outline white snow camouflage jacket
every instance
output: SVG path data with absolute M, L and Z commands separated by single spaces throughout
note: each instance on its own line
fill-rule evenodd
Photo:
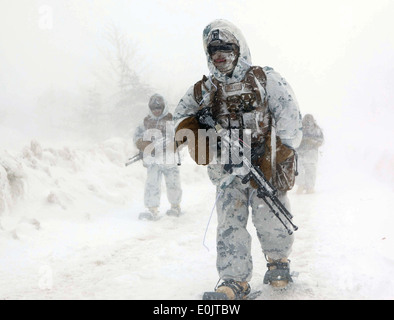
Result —
M 169 110 L 168 106 L 167 101 L 163 98 L 165 106 L 161 115 L 157 117 L 153 114 L 151 110 L 148 108 L 149 111 L 148 116 L 152 121 L 156 121 L 156 125 L 155 127 L 159 129 L 159 128 L 163 126 L 163 122 L 162 124 L 161 122 L 165 121 L 166 116 L 169 114 Z M 137 127 L 137 128 L 133 136 L 133 142 L 136 143 L 138 139 L 143 139 L 145 131 L 151 128 L 146 128 L 144 122 Z M 173 132 L 172 124 L 172 120 L 171 122 L 166 124 L 170 127 L 172 127 L 171 128 Z
M 190 87 L 179 103 L 174 114 L 175 127 L 177 127 L 181 121 L 188 117 L 194 116 L 200 108 L 210 105 L 210 91 L 213 87 L 212 76 L 221 82 L 227 84 L 239 82 L 243 79 L 252 65 L 251 57 L 248 46 L 240 30 L 233 24 L 225 20 L 215 20 L 206 27 L 203 32 L 203 44 L 210 73 L 208 80 L 204 83 L 207 89 L 203 88 L 202 94 L 203 100 L 200 106 L 196 101 L 194 94 L 194 85 Z M 264 67 L 263 69 L 267 77 L 266 90 L 260 87 L 261 97 L 267 97 L 268 107 L 271 112 L 276 124 L 276 135 L 280 137 L 282 142 L 286 145 L 293 148 L 297 148 L 301 142 L 302 136 L 302 120 L 297 101 L 292 89 L 286 81 L 280 74 L 269 67 Z M 240 49 L 240 56 L 231 77 L 223 74 L 215 67 L 207 49 L 209 39 L 213 30 L 225 30 L 234 36 Z

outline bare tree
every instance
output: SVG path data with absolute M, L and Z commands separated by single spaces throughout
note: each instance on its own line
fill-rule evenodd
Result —
M 107 29 L 105 35 L 108 45 L 101 49 L 105 61 L 97 66 L 93 71 L 96 78 L 91 84 L 76 91 L 69 91 L 53 87 L 49 88 L 41 94 L 37 102 L 38 120 L 48 132 L 58 135 L 64 132 L 95 139 L 105 139 L 115 135 L 126 136 L 140 122 L 147 111 L 147 102 L 152 91 L 149 85 L 142 80 L 141 75 L 144 67 L 143 60 L 140 56 L 137 44 L 123 34 L 116 27 L 112 26 Z
M 131 127 L 136 125 L 135 120 L 141 118 L 146 111 L 146 107 L 149 96 L 152 94 L 152 88 L 146 83 L 142 79 L 140 75 L 143 73 L 143 64 L 142 57 L 138 56 L 138 45 L 119 31 L 115 26 L 109 26 L 105 37 L 109 44 L 109 46 L 104 53 L 107 61 L 109 62 L 112 76 L 116 82 L 117 91 L 112 95 L 109 102 L 110 106 L 109 110 L 110 114 L 110 118 L 117 131 L 127 132 Z

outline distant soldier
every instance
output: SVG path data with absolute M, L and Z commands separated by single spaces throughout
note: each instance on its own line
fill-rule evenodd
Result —
M 180 205 L 182 194 L 179 170 L 176 164 L 172 164 L 160 163 L 160 161 L 154 161 L 150 163 L 144 162 L 144 166 L 147 167 L 147 178 L 145 186 L 144 199 L 144 203 L 148 210 L 140 214 L 139 219 L 156 220 L 159 218 L 159 208 L 160 204 L 162 176 L 164 175 L 165 179 L 168 200 L 172 206 L 166 213 L 167 215 L 174 216 L 179 216 L 181 213 Z M 155 94 L 150 98 L 149 105 L 149 115 L 144 120 L 143 124 L 138 127 L 134 135 L 134 141 L 140 152 L 144 152 L 145 148 L 152 144 L 155 146 L 154 152 L 157 157 L 159 152 L 165 152 L 169 145 L 164 138 L 160 141 L 146 141 L 143 139 L 145 131 L 156 129 L 161 131 L 161 136 L 166 138 L 166 130 L 173 130 L 173 125 L 172 114 L 168 112 L 168 107 L 163 97 L 159 94 Z M 158 143 L 162 144 L 159 147 Z
M 297 150 L 299 159 L 298 163 L 299 174 L 296 179 L 296 183 L 298 186 L 297 193 L 302 194 L 303 192 L 310 193 L 314 192 L 318 159 L 318 148 L 324 143 L 324 137 L 322 131 L 311 114 L 306 114 L 303 118 L 303 138 L 301 144 Z

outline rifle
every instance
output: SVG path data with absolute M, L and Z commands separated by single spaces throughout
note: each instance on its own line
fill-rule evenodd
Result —
M 126 166 L 130 165 L 142 159 L 143 157 L 143 152 L 139 152 L 139 153 L 128 159 L 129 160 L 125 163 L 125 167 Z
M 128 159 L 128 160 L 125 164 L 125 166 L 131 165 L 132 164 L 142 159 L 143 159 L 143 152 L 139 152 L 139 153 Z M 178 143 L 176 141 L 177 162 L 177 165 L 180 166 L 181 164 L 181 160 L 178 147 Z
M 239 146 L 239 154 L 233 152 L 232 155 L 238 163 L 243 162 L 244 168 L 246 168 L 248 172 L 241 180 L 244 185 L 252 179 L 258 184 L 257 192 L 257 196 L 265 202 L 273 214 L 277 217 L 288 233 L 290 235 L 299 228 L 290 220 L 294 217 L 293 216 L 280 201 L 277 196 L 278 191 L 265 177 L 259 166 L 254 165 L 251 160 L 257 156 L 253 152 L 247 153 L 252 155 L 252 159 L 245 157 L 243 157 L 245 151 L 251 151 L 251 147 L 244 143 L 242 139 L 238 138 Z M 230 140 L 228 135 L 224 134 L 225 130 L 220 124 L 216 123 L 210 110 L 206 107 L 198 111 L 196 115 L 195 115 L 200 124 L 206 129 L 211 128 L 215 129 L 216 133 L 221 137 L 222 143 L 224 142 L 230 145 Z M 283 219 L 288 221 L 291 227 L 290 229 Z M 231 160 L 230 165 L 231 167 Z

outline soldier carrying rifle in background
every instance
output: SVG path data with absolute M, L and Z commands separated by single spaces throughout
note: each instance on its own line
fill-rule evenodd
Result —
M 166 161 L 163 157 L 166 150 L 173 153 L 173 143 L 172 139 L 166 139 L 167 136 L 173 136 L 173 125 L 172 114 L 168 112 L 168 106 L 162 95 L 154 94 L 149 101 L 149 115 L 145 118 L 143 123 L 137 128 L 133 140 L 140 153 L 128 160 L 126 166 L 142 158 L 144 166 L 147 168 L 147 177 L 144 194 L 144 203 L 147 210 L 139 215 L 139 219 L 156 220 L 159 218 L 159 208 L 160 204 L 162 176 L 164 175 L 165 179 L 168 200 L 172 207 L 165 213 L 170 216 L 181 216 L 181 210 L 180 205 L 182 194 L 179 170 L 176 164 Z M 148 157 L 147 153 L 148 149 L 150 153 Z M 152 138 L 149 141 L 146 137 Z M 171 131 L 170 133 L 165 131 Z

